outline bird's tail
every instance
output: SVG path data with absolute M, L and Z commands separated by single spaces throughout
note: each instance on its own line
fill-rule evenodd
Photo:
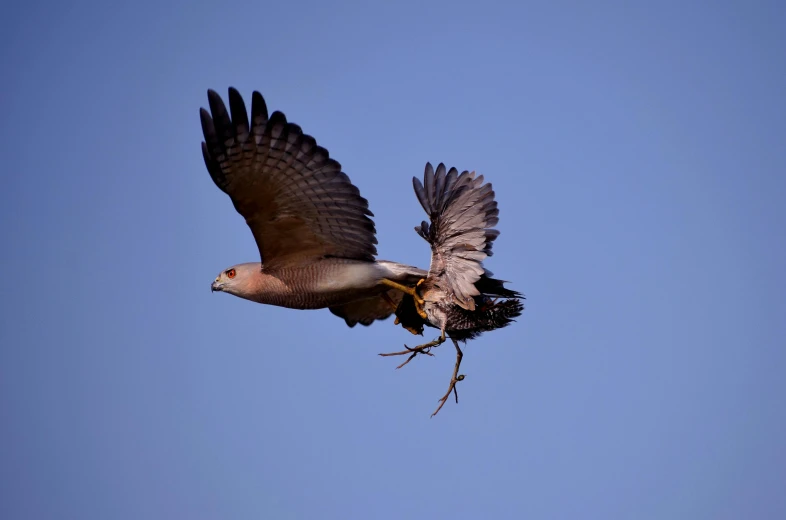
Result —
M 522 294 L 517 291 L 503 287 L 506 281 L 493 278 L 493 273 L 487 270 L 484 273 L 481 277 L 475 284 L 476 289 L 483 295 L 490 296 L 508 298 L 525 298 Z
M 514 322 L 516 318 L 520 316 L 524 309 L 522 302 L 517 298 L 508 299 L 500 301 L 482 296 L 476 298 L 476 311 L 470 311 L 457 307 L 453 309 L 457 314 L 453 315 L 451 337 L 460 341 L 464 341 L 475 338 L 484 333 L 505 327 Z
M 477 314 L 478 328 L 486 330 L 493 330 L 505 327 L 514 321 L 514 319 L 520 316 L 524 310 L 524 306 L 518 298 L 514 298 L 496 302 L 488 302 L 481 306 Z

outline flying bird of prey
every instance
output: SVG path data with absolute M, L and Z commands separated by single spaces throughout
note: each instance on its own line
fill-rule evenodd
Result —
M 396 262 L 377 260 L 375 229 L 367 203 L 334 158 L 298 125 L 287 121 L 283 113 L 276 111 L 269 115 L 263 96 L 255 91 L 252 96 L 250 118 L 243 99 L 236 89 L 228 88 L 229 111 L 216 91 L 208 90 L 209 112 L 201 107 L 200 116 L 203 133 L 202 152 L 207 169 L 213 181 L 231 200 L 236 210 L 245 220 L 257 244 L 261 262 L 243 263 L 224 269 L 211 284 L 212 291 L 221 291 L 258 303 L 297 309 L 328 309 L 352 327 L 357 323 L 367 325 L 390 316 L 405 294 L 414 294 L 414 285 L 426 275 L 426 271 Z
M 483 261 L 492 254 L 492 245 L 499 233 L 494 227 L 498 222 L 499 213 L 491 183 L 483 184 L 484 178 L 466 170 L 461 173 L 454 167 L 447 171 L 444 164 L 439 164 L 435 173 L 431 163 L 426 165 L 423 184 L 417 177 L 413 178 L 414 190 L 421 205 L 430 218 L 430 224 L 424 221 L 414 230 L 431 245 L 431 262 L 427 277 L 417 282 L 415 293 L 404 295 L 396 310 L 397 322 L 414 334 L 422 334 L 425 325 L 440 330 L 440 337 L 425 344 L 399 352 L 379 354 L 383 356 L 410 355 L 398 368 L 403 367 L 419 353 L 431 355 L 430 350 L 446 341 L 449 336 L 457 350 L 456 362 L 448 389 L 432 417 L 438 413 L 452 392 L 458 402 L 456 383 L 465 377 L 458 374 L 463 354 L 458 342 L 473 339 L 486 332 L 505 327 L 523 312 L 522 294 L 504 287 L 505 282 L 492 278 L 493 274 L 483 267 Z

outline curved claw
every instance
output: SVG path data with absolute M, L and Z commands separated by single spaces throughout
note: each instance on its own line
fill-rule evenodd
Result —
M 428 321 L 428 316 L 423 307 L 426 301 L 417 293 L 417 289 L 426 279 L 421 279 L 417 284 L 413 295 L 413 299 L 416 311 L 423 320 Z
M 418 312 L 422 318 L 426 319 L 426 314 L 422 311 L 422 307 L 425 301 L 418 292 L 418 288 L 427 280 L 425 278 L 421 278 L 416 284 L 413 290 L 413 294 L 412 295 Z
M 428 343 L 412 348 L 409 347 L 405 344 L 404 346 L 406 350 L 400 352 L 388 353 L 382 353 L 378 355 L 385 357 L 385 356 L 404 355 L 409 354 L 409 358 L 395 369 L 398 369 L 406 365 L 410 361 L 416 357 L 416 355 L 422 353 L 431 356 L 435 356 L 430 351 L 432 347 L 438 346 L 445 341 L 444 334 L 436 339 Z

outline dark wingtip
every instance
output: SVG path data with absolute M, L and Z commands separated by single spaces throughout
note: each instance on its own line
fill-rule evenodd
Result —
M 269 118 L 267 105 L 265 100 L 261 93 L 257 91 L 253 91 L 252 96 L 252 117 L 256 119 L 257 118 L 261 117 L 265 123 Z
M 288 123 L 286 116 L 283 112 L 279 111 L 274 111 L 269 118 L 269 125 L 272 126 L 278 124 L 284 125 L 285 127 Z
M 200 118 L 203 128 L 205 127 L 206 122 L 209 122 L 208 121 L 212 123 L 212 118 L 210 114 L 205 108 L 201 107 L 200 110 Z
M 214 146 L 216 133 L 214 122 L 209 112 L 204 108 L 200 108 L 200 120 L 203 133 L 205 140 L 211 147 Z
M 244 100 L 238 90 L 233 87 L 229 87 L 229 97 L 228 95 L 231 117 L 238 135 L 250 132 L 249 131 L 249 122 L 247 110 Z
M 222 114 L 226 112 L 226 107 L 220 95 L 215 91 L 209 88 L 208 93 L 208 100 L 211 112 L 214 118 L 220 118 Z
M 212 108 L 215 103 L 219 103 L 223 104 L 221 97 L 216 91 L 212 89 L 208 89 L 207 94 L 208 100 L 212 111 Z

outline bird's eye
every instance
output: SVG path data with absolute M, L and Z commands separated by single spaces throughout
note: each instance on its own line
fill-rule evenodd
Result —
M 231 279 L 235 277 L 236 273 L 235 269 L 231 269 L 226 272 L 227 277 Z

